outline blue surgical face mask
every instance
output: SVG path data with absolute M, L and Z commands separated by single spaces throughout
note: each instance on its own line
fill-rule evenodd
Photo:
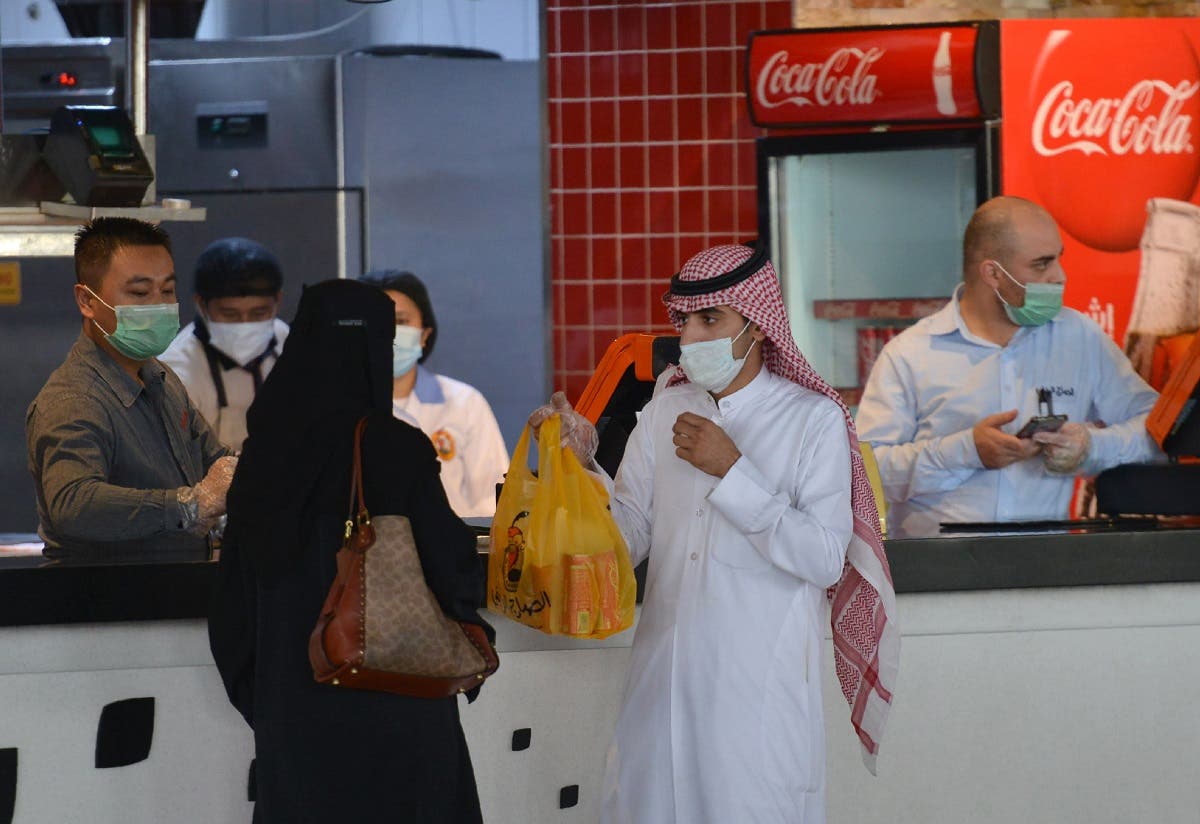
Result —
M 733 357 L 733 343 L 742 336 L 751 324 L 748 320 L 746 324 L 736 337 L 725 337 L 713 340 L 682 344 L 679 364 L 690 381 L 712 393 L 719 393 L 729 386 L 739 373 L 756 341 L 753 341 L 745 356 L 739 359 Z
M 110 305 L 104 301 L 93 291 L 85 285 L 88 292 L 100 302 L 114 311 L 117 323 L 116 329 L 110 334 L 93 319 L 94 324 L 117 351 L 133 360 L 141 361 L 159 356 L 166 350 L 180 329 L 178 303 Z
M 400 377 L 406 374 L 414 367 L 421 356 L 423 350 L 421 342 L 423 329 L 405 325 L 396 325 L 393 345 L 393 377 Z
M 1006 314 L 1013 323 L 1022 326 L 1040 326 L 1052 320 L 1061 311 L 1063 300 L 1064 284 L 1036 283 L 1022 284 L 1010 275 L 1001 264 L 993 260 L 992 262 L 1014 283 L 1025 291 L 1024 305 L 1019 307 L 1010 306 L 1000 295 L 997 289 L 993 289 L 1004 307 Z

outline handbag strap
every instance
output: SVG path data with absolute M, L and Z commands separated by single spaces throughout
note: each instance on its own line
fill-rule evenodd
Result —
M 362 475 L 361 441 L 368 420 L 367 416 L 363 416 L 356 424 L 353 446 L 352 474 L 347 518 L 344 537 L 345 545 L 359 551 L 363 551 L 373 543 L 375 538 L 368 511 L 365 502 Z M 352 543 L 351 537 L 356 538 Z M 357 502 L 357 512 L 355 507 Z

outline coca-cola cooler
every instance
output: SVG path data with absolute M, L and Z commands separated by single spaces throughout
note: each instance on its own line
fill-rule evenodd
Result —
M 750 118 L 769 133 L 758 141 L 759 226 L 780 272 L 797 342 L 818 371 L 854 402 L 881 345 L 902 328 L 943 305 L 961 278 L 961 237 L 975 206 L 997 193 L 1026 197 L 1048 208 L 1063 231 L 1067 304 L 1089 315 L 1121 344 L 1139 273 L 1139 245 L 1150 197 L 1197 200 L 1200 19 L 1096 19 L 983 21 L 944 24 L 757 32 L 750 37 L 746 66 Z

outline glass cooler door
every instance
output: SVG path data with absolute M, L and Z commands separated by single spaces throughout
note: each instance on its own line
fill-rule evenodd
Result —
M 957 130 L 761 139 L 758 145 L 760 234 L 770 243 L 797 344 L 818 373 L 841 392 L 848 405 L 855 406 L 874 360 L 884 343 L 908 325 L 943 306 L 961 279 L 961 238 L 974 208 L 995 188 L 986 129 Z

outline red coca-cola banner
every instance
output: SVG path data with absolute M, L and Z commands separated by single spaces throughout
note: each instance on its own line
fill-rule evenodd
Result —
M 1200 19 L 1162 19 L 1002 21 L 1003 86 L 1002 191 L 1034 200 L 1050 210 L 1063 233 L 1067 304 L 1088 313 L 1119 342 L 1123 339 L 1143 257 L 1139 244 L 1147 219 L 1147 202 L 1153 197 L 1200 203 Z
M 752 33 L 748 47 L 746 84 L 751 121 L 765 127 L 796 127 L 864 123 L 935 122 L 975 120 L 998 114 L 998 75 L 995 22 L 982 23 L 764 32 Z

